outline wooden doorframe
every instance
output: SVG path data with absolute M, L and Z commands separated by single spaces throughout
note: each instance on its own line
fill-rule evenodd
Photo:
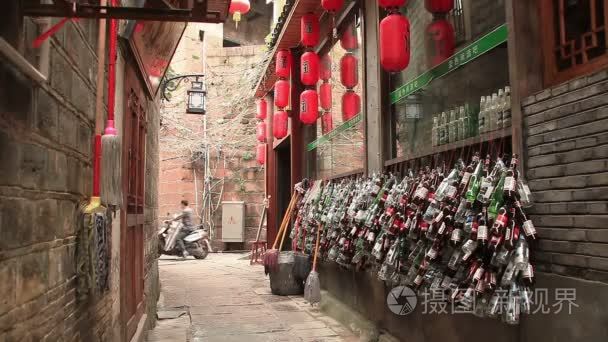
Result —
M 138 72 L 132 64 L 127 63 L 125 67 L 124 114 L 122 138 L 122 176 L 123 206 L 121 211 L 120 276 L 120 312 L 122 341 L 130 341 L 136 331 L 140 320 L 145 310 L 145 304 L 143 299 L 144 287 L 144 209 L 145 189 L 144 185 L 145 165 L 145 150 L 146 140 L 145 123 L 147 98 L 138 76 Z M 132 160 L 132 149 L 136 150 L 138 157 Z M 134 172 L 130 166 L 136 167 Z M 136 161 L 133 166 L 132 161 Z

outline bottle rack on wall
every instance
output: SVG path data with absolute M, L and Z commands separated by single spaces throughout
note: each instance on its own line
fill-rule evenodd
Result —
M 489 154 L 493 157 L 503 154 L 511 154 L 511 127 L 505 129 L 484 133 L 480 135 L 452 143 L 429 148 L 410 154 L 390 160 L 385 162 L 385 171 L 400 174 L 409 169 L 417 170 L 425 166 L 438 166 L 445 162 L 451 164 L 459 158 L 467 160 L 476 152 L 480 152 L 481 157 Z

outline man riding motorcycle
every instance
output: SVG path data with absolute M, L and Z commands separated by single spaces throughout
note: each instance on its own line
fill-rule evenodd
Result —
M 182 200 L 180 205 L 182 210 L 180 214 L 171 221 L 176 221 L 181 220 L 183 225 L 176 238 L 176 244 L 178 248 L 182 251 L 184 259 L 189 256 L 189 254 L 186 249 L 183 239 L 191 233 L 195 228 L 193 224 L 193 209 L 189 207 L 189 202 L 186 200 Z

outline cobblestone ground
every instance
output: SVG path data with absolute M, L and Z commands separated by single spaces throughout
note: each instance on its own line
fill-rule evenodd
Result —
M 357 341 L 350 331 L 336 321 L 307 304 L 301 296 L 287 297 L 271 295 L 268 278 L 264 275 L 262 266 L 250 266 L 248 260 L 240 260 L 246 255 L 240 254 L 210 254 L 206 260 L 182 260 L 164 257 L 159 262 L 162 292 L 159 304 L 158 320 L 156 328 L 148 334 L 147 342 L 168 341 L 221 342 L 240 341 L 250 342 L 265 341 Z

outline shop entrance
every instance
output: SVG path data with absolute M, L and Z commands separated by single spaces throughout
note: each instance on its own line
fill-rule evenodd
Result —
M 276 179 L 277 189 L 277 206 L 276 215 L 277 229 L 278 229 L 289 204 L 291 197 L 291 162 L 290 143 L 290 139 L 285 139 L 276 147 L 277 167 Z M 287 237 L 283 246 L 288 249 L 289 244 Z

